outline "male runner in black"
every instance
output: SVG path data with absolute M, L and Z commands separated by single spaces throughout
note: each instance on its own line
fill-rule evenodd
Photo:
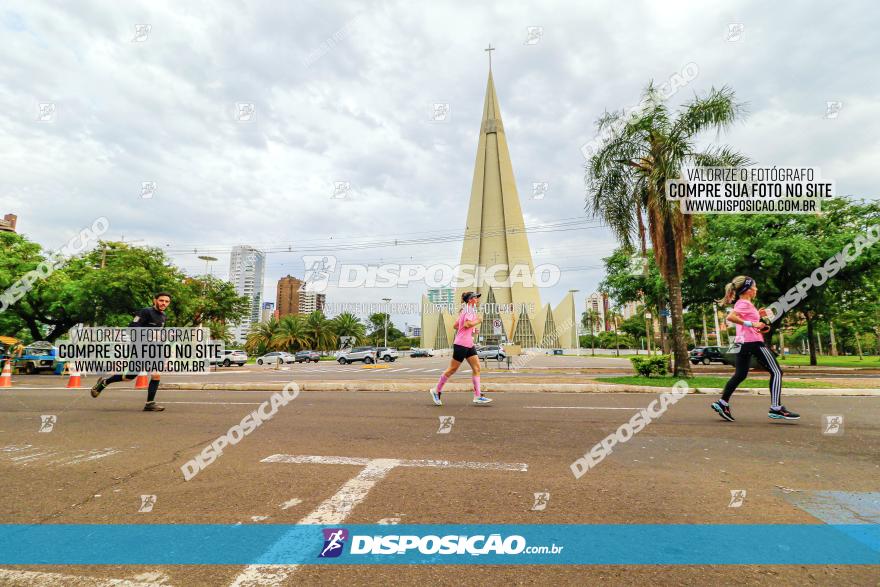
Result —
M 163 292 L 155 294 L 153 301 L 153 306 L 139 310 L 127 327 L 137 327 L 160 328 L 164 326 L 167 317 L 164 311 L 170 304 L 171 300 L 170 294 Z M 125 380 L 130 380 L 135 378 L 137 374 L 129 373 L 124 375 L 116 374 L 106 378 L 100 376 L 96 383 L 91 389 L 91 396 L 96 399 L 108 385 Z M 143 411 L 164 411 L 164 407 L 155 403 L 155 398 L 160 382 L 160 376 L 159 372 L 153 372 L 149 383 L 147 401 Z

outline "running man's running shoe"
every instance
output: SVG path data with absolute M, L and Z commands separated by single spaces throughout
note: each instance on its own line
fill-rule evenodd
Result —
M 441 399 L 441 392 L 437 392 L 435 388 L 430 390 L 430 394 L 433 402 L 435 406 L 441 406 L 443 405 Z
M 480 396 L 476 397 L 473 399 L 473 403 L 479 405 L 483 405 L 491 403 L 493 400 L 485 396 Z
M 776 419 L 797 420 L 800 418 L 800 415 L 796 413 L 788 411 L 785 406 L 781 406 L 779 410 L 775 410 L 771 408 L 768 413 L 768 417 L 772 419 Z
M 92 397 L 97 398 L 100 394 L 107 386 L 104 377 L 99 377 L 97 381 L 90 391 Z
M 164 411 L 165 409 L 163 406 L 159 405 L 154 401 L 150 402 L 147 402 L 144 407 L 143 411 L 156 411 L 154 412 Z
M 712 409 L 716 411 L 722 418 L 728 421 L 735 421 L 735 420 L 731 413 L 729 404 L 726 406 L 722 405 L 719 401 L 716 401 L 711 404 Z

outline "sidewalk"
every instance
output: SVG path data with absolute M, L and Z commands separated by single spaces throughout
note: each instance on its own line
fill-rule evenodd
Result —
M 544 392 L 567 393 L 650 393 L 654 394 L 670 391 L 669 387 L 659 387 L 617 384 L 583 383 L 579 384 L 565 383 L 498 383 L 484 382 L 482 389 L 487 392 Z M 298 383 L 301 391 L 354 391 L 377 392 L 409 392 L 428 391 L 432 384 L 408 382 L 374 381 L 303 381 Z M 287 383 L 256 383 L 252 382 L 239 384 L 182 382 L 180 383 L 163 383 L 162 388 L 174 390 L 271 391 L 281 391 Z M 785 388 L 784 393 L 788 396 L 880 396 L 880 389 L 809 388 Z M 472 388 L 470 383 L 447 383 L 443 391 L 471 392 Z M 721 388 L 691 388 L 690 393 L 701 394 L 721 394 Z M 759 388 L 739 390 L 739 394 L 768 395 L 768 389 Z

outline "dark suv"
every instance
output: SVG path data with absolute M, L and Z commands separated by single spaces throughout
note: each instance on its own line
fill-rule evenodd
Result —
M 708 365 L 712 362 L 718 362 L 723 364 L 727 363 L 724 356 L 724 351 L 716 346 L 708 346 L 704 347 L 696 347 L 690 351 L 689 355 L 691 363 L 695 365 L 698 363 Z
M 318 352 L 311 350 L 305 350 L 295 353 L 295 363 L 308 362 L 319 362 L 320 356 Z

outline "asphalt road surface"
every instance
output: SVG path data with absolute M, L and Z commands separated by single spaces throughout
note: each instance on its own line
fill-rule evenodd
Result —
M 277 369 L 273 366 L 249 364 L 242 366 L 218 367 L 208 373 L 198 374 L 163 375 L 164 382 L 181 382 L 186 381 L 242 384 L 268 382 L 284 382 L 293 379 L 311 381 L 424 381 L 427 385 L 436 381 L 449 364 L 448 357 L 435 356 L 424 358 L 402 357 L 395 361 L 368 367 L 360 363 L 340 365 L 332 361 L 283 365 Z M 609 376 L 635 375 L 628 358 L 533 355 L 508 367 L 507 363 L 490 360 L 481 363 L 484 382 L 552 380 L 572 383 Z M 860 379 L 865 381 L 865 387 L 876 387 L 875 382 L 880 382 L 880 371 L 824 368 L 803 368 L 783 367 L 786 376 L 807 379 Z M 67 378 L 51 375 L 17 375 L 13 377 L 13 386 L 36 387 L 64 387 Z M 729 377 L 733 372 L 733 367 L 717 364 L 692 366 L 695 375 L 711 375 Z M 453 381 L 468 381 L 470 368 L 463 364 Z M 96 377 L 83 377 L 83 385 L 91 385 Z
M 734 401 L 735 424 L 721 421 L 709 409 L 710 396 L 688 396 L 578 480 L 569 465 L 654 398 L 647 394 L 498 393 L 492 406 L 472 406 L 469 393 L 447 393 L 445 407 L 432 406 L 426 393 L 305 392 L 192 479 L 185 482 L 180 466 L 270 396 L 270 392 L 159 391 L 165 413 L 142 413 L 145 392 L 119 386 L 92 400 L 87 390 L 11 389 L 0 391 L 0 509 L 5 523 L 64 524 L 195 523 L 294 524 L 319 514 L 331 498 L 364 469 L 362 464 L 341 464 L 332 458 L 436 460 L 525 464 L 526 470 L 441 467 L 397 467 L 333 519 L 340 523 L 458 524 L 463 523 L 547 524 L 644 523 L 821 523 L 790 499 L 813 491 L 876 492 L 880 475 L 880 397 L 792 397 L 789 407 L 803 413 L 799 422 L 771 422 L 766 418 L 767 398 L 743 396 Z M 456 566 L 305 566 L 288 569 L 273 579 L 249 584 L 246 566 L 104 566 L 59 567 L 22 566 L 0 568 L 0 585 L 118 585 L 124 579 L 135 585 L 317 584 L 321 585 L 639 584 L 877 584 L 880 568 L 868 566 Z M 827 413 L 845 416 L 843 434 L 823 435 L 822 419 Z M 533 511 L 535 492 L 550 493 L 546 510 Z M 450 432 L 439 435 L 440 417 L 455 416 Z M 729 507 L 734 489 L 747 491 L 740 507 Z M 156 496 L 152 511 L 142 513 L 143 495 Z M 53 416 L 50 431 L 44 431 L 47 414 Z

